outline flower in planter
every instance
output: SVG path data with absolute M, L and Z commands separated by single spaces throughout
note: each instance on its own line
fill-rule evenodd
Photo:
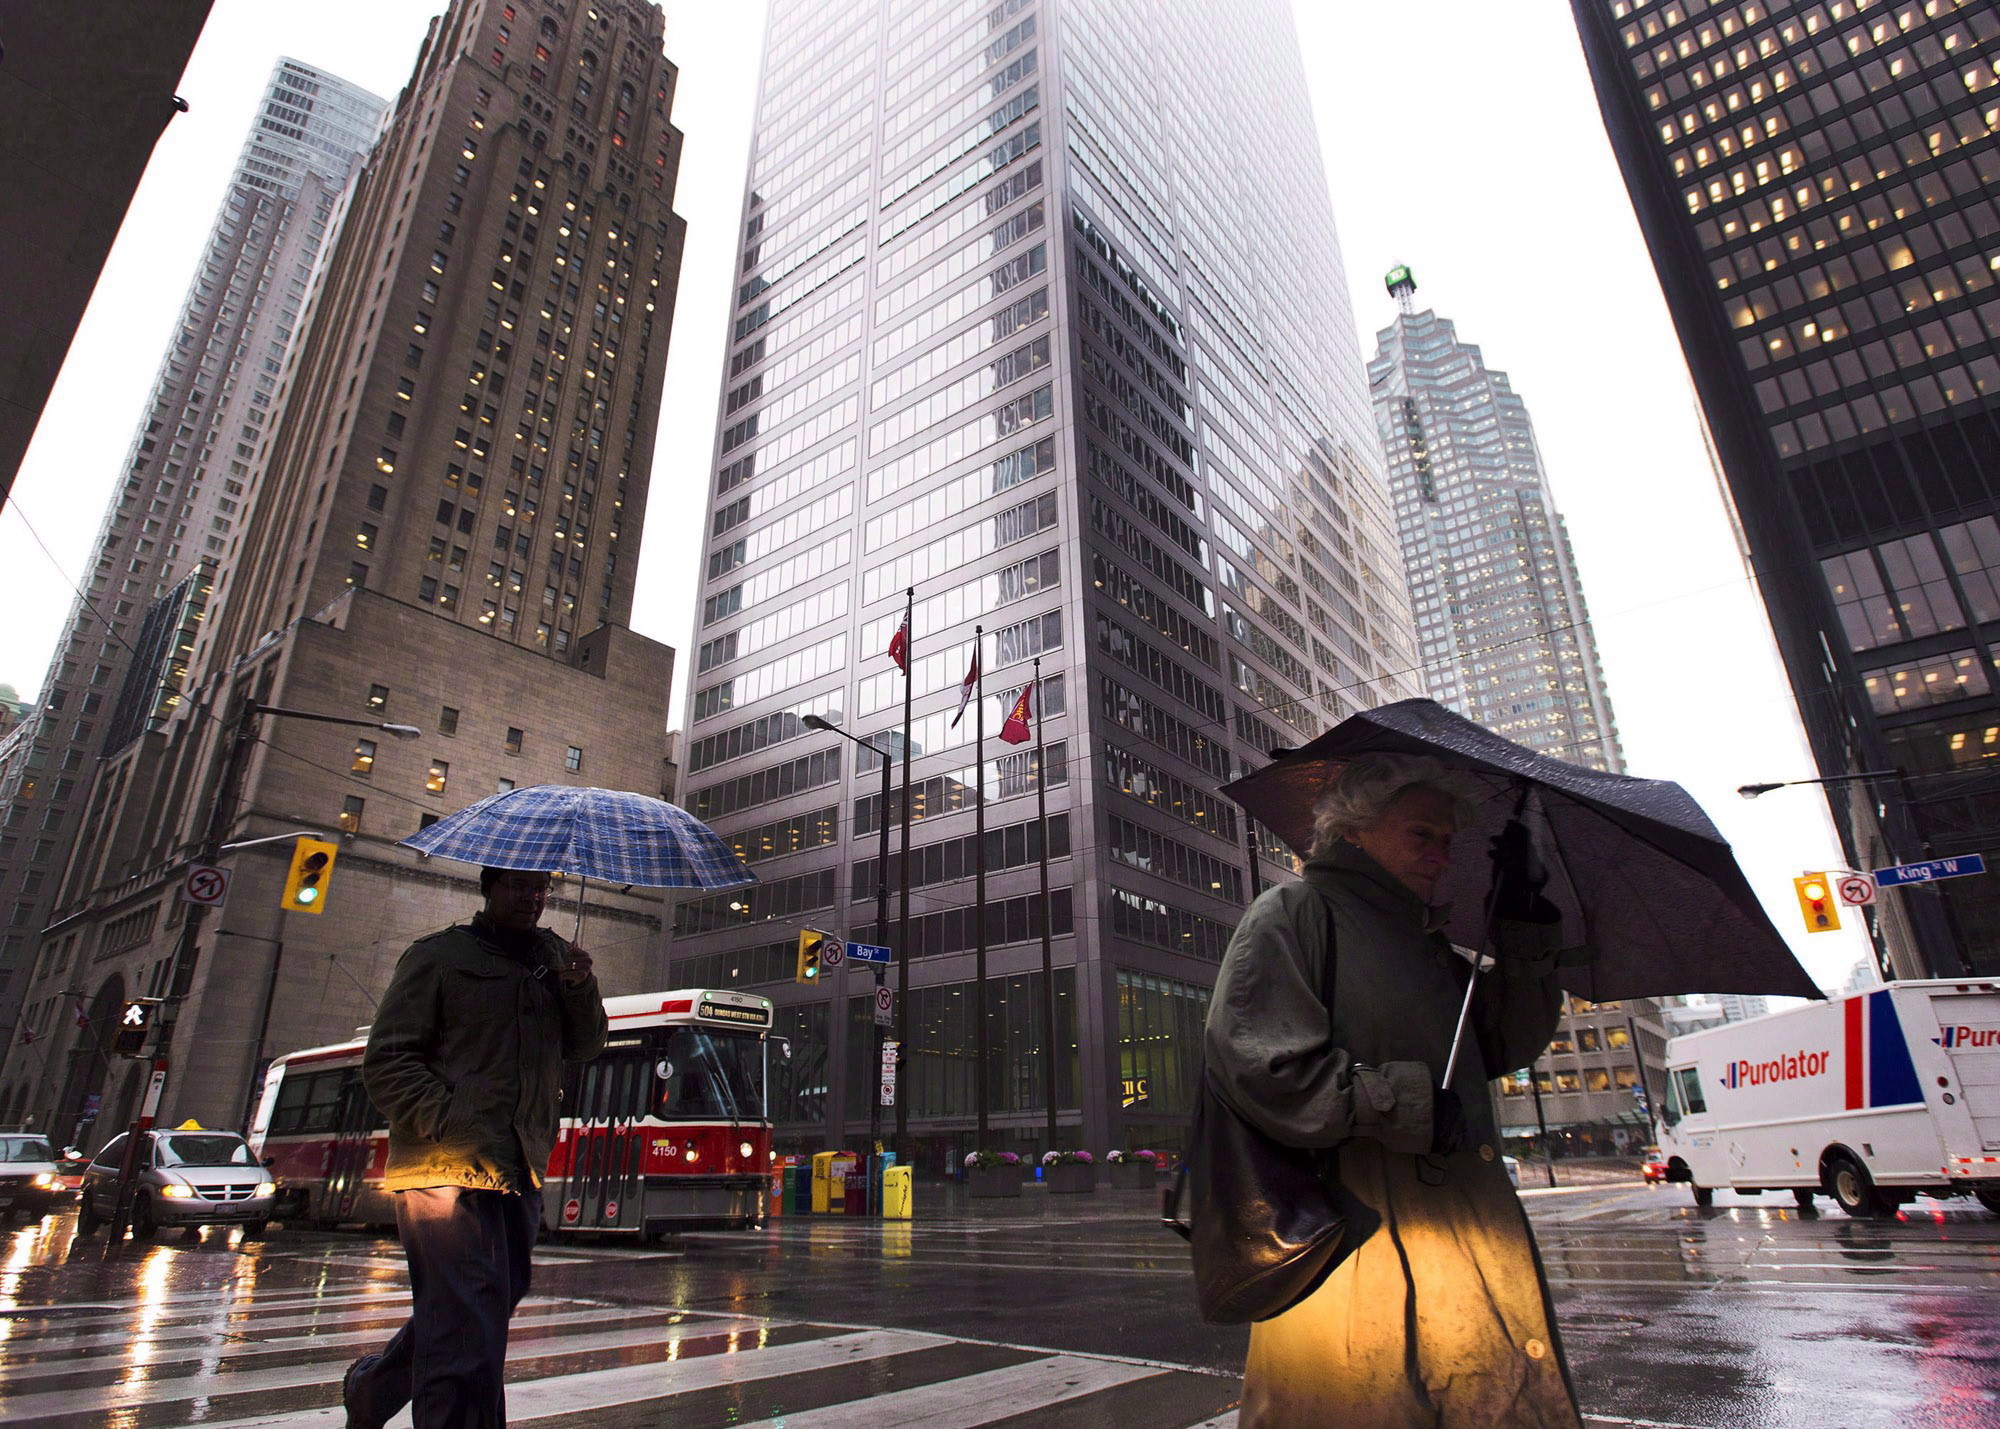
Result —
M 1073 1163 L 1089 1165 L 1093 1163 L 1093 1155 L 1086 1150 L 1052 1150 L 1043 1154 L 1042 1161 L 1043 1166 Z
M 980 1150 L 968 1153 L 963 1164 L 970 1169 L 988 1169 L 1019 1164 L 1020 1158 L 1015 1152 Z
M 1113 1149 L 1108 1153 L 1107 1160 L 1113 1163 L 1145 1162 L 1149 1165 L 1155 1164 L 1158 1158 L 1157 1153 L 1150 1150 L 1125 1151 L 1120 1149 Z

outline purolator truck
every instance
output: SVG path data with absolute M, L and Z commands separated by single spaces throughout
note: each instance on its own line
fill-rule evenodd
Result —
M 1887 1215 L 1918 1193 L 1941 1197 L 1969 1194 L 2000 1215 L 2000 982 L 1906 981 L 1674 1038 L 1667 1044 L 1667 1093 L 1659 1140 L 1671 1181 L 1689 1182 L 1698 1205 L 1708 1206 L 1718 1186 L 1749 1194 L 1790 1189 L 1803 1207 L 1819 1192 L 1830 1195 L 1853 1216 Z

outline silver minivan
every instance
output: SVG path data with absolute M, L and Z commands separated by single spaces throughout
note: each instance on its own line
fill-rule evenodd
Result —
M 136 1237 L 149 1237 L 163 1227 L 191 1227 L 209 1224 L 242 1224 L 249 1235 L 261 1235 L 270 1217 L 276 1188 L 239 1133 L 186 1127 L 140 1133 L 131 1226 Z M 115 1208 L 119 1173 L 127 1138 L 122 1133 L 99 1151 L 86 1172 L 79 1192 L 78 1231 L 87 1235 L 110 1220 Z

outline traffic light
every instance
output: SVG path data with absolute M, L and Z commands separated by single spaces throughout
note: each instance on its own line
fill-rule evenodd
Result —
M 338 844 L 301 836 L 296 841 L 282 901 L 285 910 L 316 914 L 323 913 L 331 869 L 339 851 Z
M 1795 890 L 1808 933 L 1835 931 L 1841 927 L 1836 904 L 1826 874 L 1822 872 L 1809 872 L 1794 879 Z
M 119 1020 L 113 1034 L 111 1050 L 116 1055 L 137 1057 L 144 1054 L 146 1043 L 152 1031 L 159 1003 L 158 999 L 146 998 L 124 1002 Z
M 833 940 L 830 935 L 815 930 L 807 929 L 801 931 L 799 938 L 795 982 L 803 984 L 813 984 L 817 982 L 822 968 L 822 952 L 825 945 Z

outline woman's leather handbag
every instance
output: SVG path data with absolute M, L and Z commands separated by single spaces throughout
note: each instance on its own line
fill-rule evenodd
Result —
M 1298 1303 L 1380 1225 L 1377 1214 L 1347 1191 L 1338 1177 L 1337 1150 L 1296 1148 L 1276 1141 L 1239 1116 L 1215 1090 L 1213 1074 L 1204 1066 L 1185 1156 L 1162 1210 L 1165 1224 L 1190 1242 L 1200 1310 L 1205 1321 L 1221 1324 L 1269 1320 Z M 1321 1003 L 1331 1008 L 1335 964 L 1333 921 L 1329 908 L 1327 953 L 1321 988 Z

